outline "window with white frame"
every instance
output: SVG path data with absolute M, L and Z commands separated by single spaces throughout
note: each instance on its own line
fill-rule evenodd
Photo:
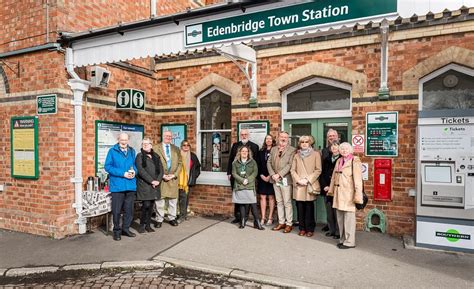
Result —
M 198 99 L 198 106 L 197 135 L 198 145 L 197 152 L 201 159 L 202 171 L 207 172 L 222 173 L 226 172 L 229 158 L 231 142 L 231 96 L 218 88 L 211 88 L 202 94 Z
M 427 111 L 453 109 L 474 109 L 474 70 L 455 64 L 451 64 L 432 73 L 420 80 L 422 86 L 421 90 L 422 94 L 421 97 L 420 110 Z
M 333 80 L 316 77 L 291 87 L 283 93 L 283 115 L 284 119 L 314 118 L 316 112 L 319 117 L 350 117 L 352 108 L 351 93 L 351 85 Z

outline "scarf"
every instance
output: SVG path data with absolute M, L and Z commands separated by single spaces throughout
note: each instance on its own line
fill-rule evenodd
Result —
M 313 152 L 313 148 L 309 147 L 309 148 L 303 150 L 302 148 L 299 152 L 302 159 L 303 159 L 308 156 Z
M 147 152 L 142 149 L 141 148 L 142 158 L 142 164 L 143 168 L 146 168 L 147 166 L 147 161 L 148 155 L 151 155 L 151 158 L 155 167 L 155 176 L 157 176 L 160 174 L 159 167 L 159 163 L 160 161 L 158 156 L 154 153 L 153 149 L 150 150 L 150 152 Z
M 181 150 L 181 154 L 183 162 L 183 165 L 178 177 L 178 188 L 182 190 L 187 193 L 188 193 L 189 189 L 188 184 L 190 169 L 191 157 L 191 155 L 190 151 L 186 152 L 185 152 Z
M 338 165 L 337 171 L 342 171 L 342 169 L 345 163 L 352 160 L 354 155 L 350 154 L 346 157 L 342 157 L 341 155 L 340 161 Z

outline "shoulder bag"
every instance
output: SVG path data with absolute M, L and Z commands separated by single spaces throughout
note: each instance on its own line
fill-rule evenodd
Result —
M 368 202 L 368 197 L 365 192 L 364 185 L 364 184 L 362 180 L 362 196 L 363 200 L 362 204 L 357 204 L 356 202 L 355 207 L 359 210 L 363 210 L 366 206 Z M 352 175 L 354 187 L 354 192 L 355 190 L 355 182 L 353 169 L 354 167 L 354 158 L 352 161 Z

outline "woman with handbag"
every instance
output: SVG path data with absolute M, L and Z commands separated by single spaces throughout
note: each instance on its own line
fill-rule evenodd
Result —
M 356 219 L 355 214 L 356 208 L 356 204 L 363 204 L 363 188 L 361 166 L 361 160 L 356 156 L 352 156 L 353 148 L 349 143 L 345 142 L 339 146 L 339 152 L 341 156 L 336 162 L 334 171 L 332 177 L 328 195 L 333 196 L 333 206 L 336 210 L 340 236 L 338 247 L 340 249 L 347 249 L 355 247 L 355 241 Z
M 265 230 L 261 224 L 257 206 L 255 182 L 258 173 L 258 169 L 256 161 L 252 159 L 251 153 L 248 146 L 241 146 L 238 150 L 234 161 L 232 164 L 232 175 L 234 179 L 234 185 L 232 199 L 233 203 L 238 204 L 241 218 L 239 228 L 241 229 L 245 228 L 248 214 L 250 207 L 254 220 L 254 228 L 261 230 Z
M 321 173 L 321 154 L 317 151 L 313 150 L 312 146 L 314 142 L 313 136 L 304 135 L 299 138 L 299 151 L 295 154 L 290 172 L 292 176 L 294 186 L 293 191 L 293 197 L 296 201 L 299 226 L 299 236 L 313 237 L 314 231 L 316 225 L 314 215 L 314 201 L 320 193 L 319 177 Z

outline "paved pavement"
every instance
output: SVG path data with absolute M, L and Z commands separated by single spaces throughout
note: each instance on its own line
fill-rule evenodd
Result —
M 139 235 L 135 238 L 123 237 L 119 243 L 98 231 L 93 233 L 56 240 L 14 232 L 0 231 L 0 269 L 0 275 L 8 276 L 23 267 L 48 266 L 61 269 L 61 266 L 76 264 L 88 264 L 101 267 L 112 261 L 133 261 L 164 262 L 187 268 L 202 270 L 250 280 L 259 280 L 266 283 L 283 286 L 355 288 L 474 288 L 474 254 L 454 253 L 416 249 L 405 249 L 402 240 L 378 233 L 357 232 L 357 248 L 348 250 L 341 250 L 336 247 L 336 241 L 323 235 L 320 231 L 311 238 L 298 236 L 295 230 L 290 235 L 271 231 L 269 227 L 264 231 L 255 230 L 251 226 L 241 230 L 227 220 L 221 220 L 196 217 L 175 227 L 165 224 L 157 232 Z

